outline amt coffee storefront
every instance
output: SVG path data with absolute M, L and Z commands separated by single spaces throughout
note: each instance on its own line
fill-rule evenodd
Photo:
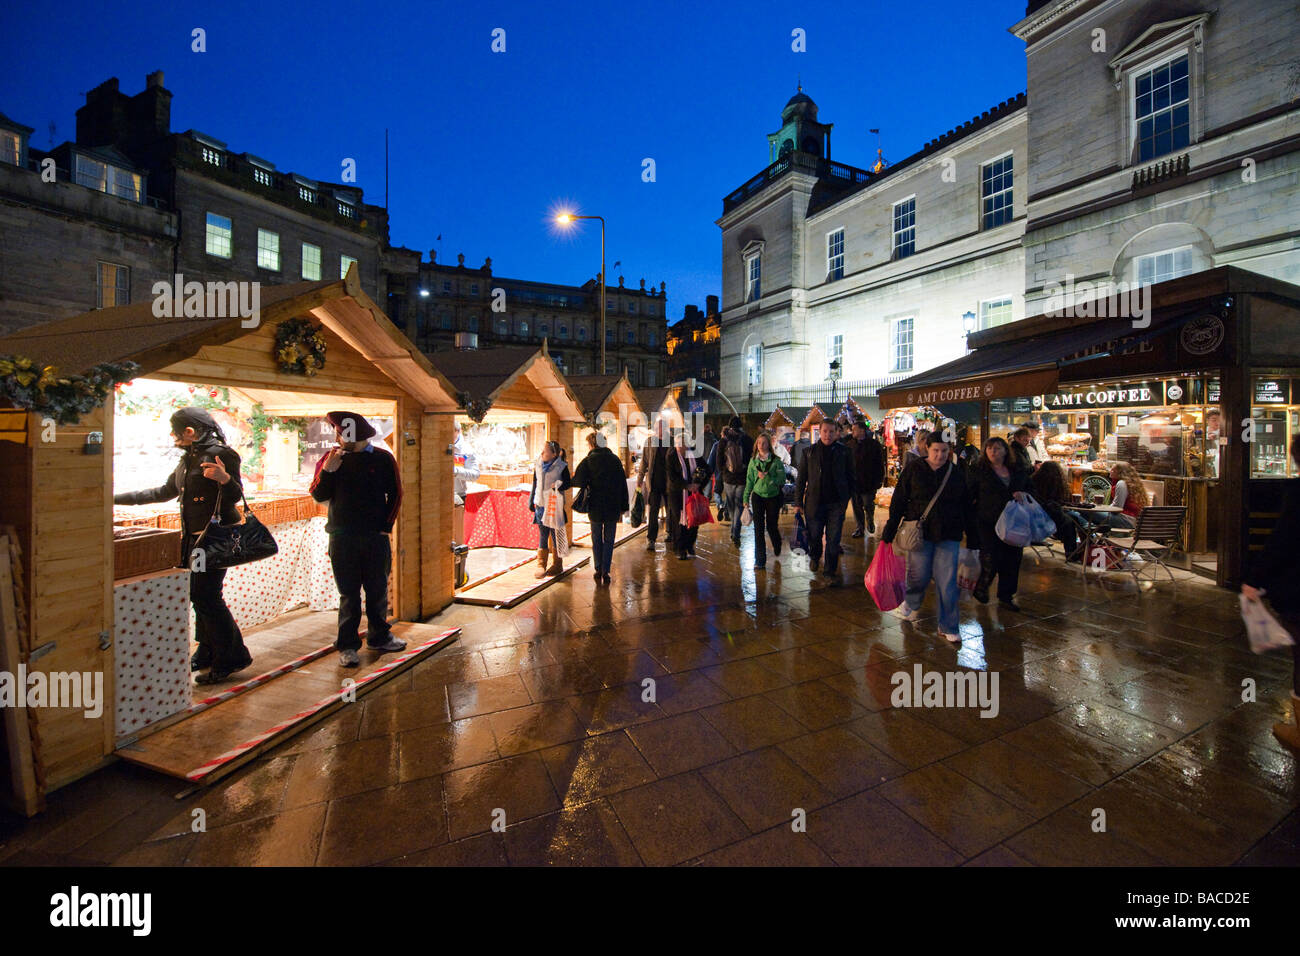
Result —
M 929 402 L 939 407 L 972 401 L 981 409 L 981 434 L 1005 436 L 1029 421 L 1041 422 L 1048 455 L 1068 470 L 1073 491 L 1089 500 L 1110 499 L 1110 467 L 1121 462 L 1132 465 L 1141 476 L 1151 504 L 1187 507 L 1181 563 L 1226 585 L 1237 583 L 1251 551 L 1260 548 L 1280 508 L 1282 479 L 1293 474 L 1285 452 L 1291 436 L 1300 432 L 1300 288 L 1228 266 L 1150 286 L 1145 316 L 1116 317 L 1115 299 L 1074 304 L 1065 315 L 1044 315 L 970 335 L 971 355 L 900 382 L 879 394 L 882 409 Z

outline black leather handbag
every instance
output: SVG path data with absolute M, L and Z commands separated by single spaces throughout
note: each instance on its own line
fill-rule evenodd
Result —
M 194 550 L 202 550 L 204 571 L 212 571 L 234 567 L 270 557 L 278 553 L 278 546 L 270 532 L 251 511 L 241 487 L 244 521 L 239 525 L 224 526 L 210 522 L 207 527 L 196 539 L 191 549 L 190 569 L 195 570 Z M 214 510 L 214 516 L 220 513 L 220 488 Z
M 572 510 L 577 513 L 587 514 L 589 507 L 589 486 L 584 485 L 580 487 L 573 500 L 572 505 Z

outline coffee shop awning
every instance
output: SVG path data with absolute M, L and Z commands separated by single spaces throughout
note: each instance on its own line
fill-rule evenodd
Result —
M 968 355 L 896 383 L 879 391 L 878 398 L 882 409 L 928 405 L 947 405 L 1040 394 L 1053 390 L 1058 382 L 1060 366 L 1070 357 L 1089 350 L 1102 349 L 1121 336 L 1134 334 L 1132 319 L 1116 318 L 1060 329 L 1029 337 L 1000 342 L 976 349 Z

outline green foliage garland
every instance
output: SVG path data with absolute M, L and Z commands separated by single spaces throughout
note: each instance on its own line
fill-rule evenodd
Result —
M 109 394 L 117 387 L 131 379 L 138 366 L 131 362 L 98 364 L 84 374 L 60 376 L 55 366 L 42 366 L 28 357 L 10 354 L 0 356 L 0 398 L 6 399 L 13 405 L 53 419 L 57 424 L 72 425 L 93 410 L 103 406 Z
M 260 473 L 266 448 L 265 444 L 268 432 L 271 427 L 278 427 L 297 430 L 299 437 L 298 463 L 301 467 L 302 453 L 307 437 L 308 418 L 302 417 L 284 417 L 268 415 L 260 402 L 253 406 L 249 419 L 251 430 L 250 439 L 252 450 L 246 463 L 248 470 L 255 473 Z

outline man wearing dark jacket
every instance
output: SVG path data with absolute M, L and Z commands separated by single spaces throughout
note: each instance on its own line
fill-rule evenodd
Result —
M 335 411 L 325 417 L 336 430 L 338 446 L 319 462 L 309 491 L 316 500 L 330 502 L 326 530 L 330 537 L 329 553 L 340 596 L 337 647 L 343 667 L 356 667 L 359 663 L 360 638 L 358 633 L 362 609 L 361 592 L 364 587 L 368 647 L 381 653 L 405 650 L 406 643 L 392 635 L 387 619 L 388 607 L 387 583 L 391 564 L 390 534 L 401 502 L 401 483 L 393 455 L 369 443 L 376 431 L 365 418 L 354 413 Z
M 866 428 L 865 423 L 860 420 L 853 424 L 853 437 L 850 443 L 854 461 L 854 480 L 855 486 L 852 503 L 857 528 L 851 536 L 861 539 L 864 535 L 864 511 L 867 532 L 875 534 L 875 494 L 885 481 L 885 449 Z
M 838 427 L 832 420 L 821 424 L 819 441 L 810 448 L 804 458 L 805 467 L 799 471 L 795 491 L 796 513 L 806 513 L 811 570 L 816 571 L 823 551 L 822 539 L 825 535 L 825 576 L 836 580 L 842 528 L 846 509 L 853 492 L 853 476 L 850 450 L 837 441 Z
M 654 434 L 647 438 L 643 448 L 637 476 L 645 501 L 648 523 L 646 551 L 654 551 L 659 527 L 660 509 L 666 507 L 668 459 L 670 446 L 664 419 L 656 417 Z M 675 539 L 675 528 L 670 520 L 665 529 L 666 544 L 671 548 Z
M 592 562 L 596 585 L 610 584 L 610 570 L 617 526 L 621 516 L 629 507 L 626 478 L 621 460 L 604 443 L 604 436 L 597 430 L 587 435 L 589 452 L 578 465 L 572 480 L 573 486 L 586 489 L 586 507 L 590 526 L 593 555 Z
M 742 500 L 749 461 L 752 456 L 753 441 L 744 431 L 742 420 L 737 416 L 731 419 L 730 425 L 725 431 L 715 450 L 714 458 L 717 474 L 721 475 L 725 508 L 731 520 L 731 537 L 734 547 L 739 547 L 741 530 L 740 519 L 744 504 Z

